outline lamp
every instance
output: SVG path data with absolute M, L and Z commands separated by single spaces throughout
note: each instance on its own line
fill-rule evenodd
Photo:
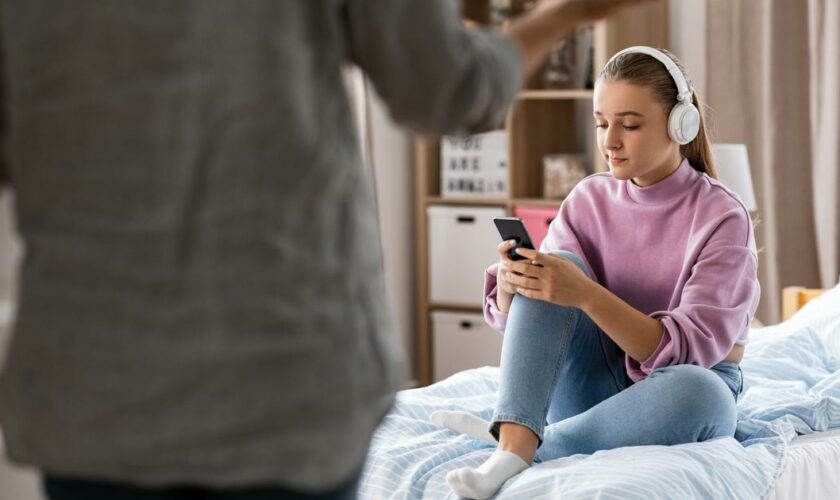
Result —
M 753 212 L 758 209 L 752 185 L 747 149 L 745 144 L 713 144 L 712 149 L 719 181 L 728 188 L 738 194 L 749 212 Z

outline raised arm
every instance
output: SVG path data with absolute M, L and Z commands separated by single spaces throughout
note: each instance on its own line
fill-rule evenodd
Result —
M 460 21 L 457 2 L 450 0 L 348 0 L 346 14 L 348 57 L 369 75 L 376 89 L 386 102 L 395 120 L 420 132 L 436 134 L 464 134 L 502 127 L 509 106 L 525 78 L 538 68 L 552 47 L 580 24 L 593 21 L 621 7 L 639 3 L 644 0 L 544 0 L 535 10 L 511 23 L 504 34 L 481 29 L 466 29 Z

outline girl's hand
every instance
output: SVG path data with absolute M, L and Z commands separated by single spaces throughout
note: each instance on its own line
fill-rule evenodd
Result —
M 497 287 L 496 304 L 499 310 L 504 313 L 509 312 L 513 297 L 516 292 L 516 286 L 510 283 L 507 278 L 507 271 L 511 262 L 509 250 L 513 248 L 516 244 L 515 240 L 506 240 L 497 246 L 497 250 L 500 256 L 500 263 L 497 274 Z
M 511 296 L 516 293 L 516 286 L 510 283 L 507 278 L 507 272 L 512 261 L 509 252 L 516 244 L 515 240 L 506 240 L 497 246 L 497 250 L 500 256 L 500 263 L 497 276 L 497 289 Z
M 575 264 L 564 258 L 538 252 L 530 249 L 518 248 L 517 253 L 528 259 L 514 261 L 509 259 L 504 269 L 500 268 L 497 282 L 501 283 L 504 278 L 506 286 L 513 287 L 515 292 L 529 298 L 541 300 L 563 306 L 568 306 L 581 308 L 590 294 L 594 283 Z

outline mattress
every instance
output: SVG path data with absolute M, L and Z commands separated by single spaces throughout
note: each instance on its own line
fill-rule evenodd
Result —
M 787 456 L 781 473 L 767 500 L 826 500 L 840 497 L 840 428 L 829 431 L 799 436 L 790 443 Z

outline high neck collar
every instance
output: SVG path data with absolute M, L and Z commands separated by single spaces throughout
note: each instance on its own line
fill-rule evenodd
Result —
M 697 173 L 689 163 L 687 159 L 684 158 L 676 170 L 663 179 L 654 184 L 644 187 L 639 186 L 630 180 L 624 181 L 626 192 L 632 200 L 640 204 L 662 204 L 675 197 L 681 193 L 691 184 Z

